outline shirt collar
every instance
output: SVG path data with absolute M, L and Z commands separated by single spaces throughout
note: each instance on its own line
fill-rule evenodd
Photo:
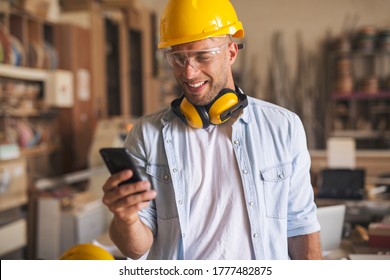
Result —
M 248 104 L 248 106 L 244 108 L 242 114 L 241 112 L 240 119 L 241 119 L 246 123 L 250 123 L 251 121 L 251 117 L 250 110 L 249 108 L 250 104 Z M 249 97 L 250 96 L 246 97 L 249 98 Z M 247 101 L 249 102 L 249 100 Z

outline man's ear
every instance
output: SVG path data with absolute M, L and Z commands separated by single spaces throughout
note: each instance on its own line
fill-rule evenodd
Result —
M 229 45 L 228 49 L 229 51 L 230 56 L 229 57 L 229 62 L 231 66 L 235 61 L 237 57 L 238 51 L 238 46 L 236 42 L 231 42 Z

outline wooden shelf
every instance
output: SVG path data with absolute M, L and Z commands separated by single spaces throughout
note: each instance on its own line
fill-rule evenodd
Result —
M 390 145 L 388 135 L 390 128 L 390 91 L 383 91 L 376 93 L 354 92 L 347 94 L 333 92 L 332 96 L 333 102 L 333 109 L 334 127 L 330 135 L 336 137 L 351 137 L 355 139 L 357 143 L 357 149 L 389 149 Z
M 35 147 L 29 148 L 25 148 L 21 149 L 21 152 L 22 156 L 27 158 L 39 155 L 49 154 L 57 150 L 58 149 L 58 145 L 52 144 L 42 144 L 40 145 Z
M 371 48 L 366 48 L 357 42 L 350 40 L 351 48 L 346 52 L 339 52 L 343 49 L 338 46 L 329 52 L 327 71 L 327 80 L 331 89 L 330 95 L 332 108 L 332 114 L 329 119 L 331 125 L 328 131 L 329 136 L 351 137 L 355 139 L 356 143 L 356 149 L 367 149 L 390 150 L 390 144 L 387 137 L 390 130 L 390 81 L 389 70 L 387 66 L 390 61 L 390 52 L 384 50 L 383 46 L 376 45 Z M 360 36 L 361 34 L 353 34 Z
M 49 117 L 53 117 L 58 113 L 54 110 L 30 110 L 14 109 L 10 109 L 12 110 L 7 110 L 4 112 L 0 112 L 0 116 L 5 117 L 3 116 L 18 117 L 22 117 L 20 118 L 27 117 L 33 117 L 38 118 L 38 117 L 42 118 Z
M 27 192 L 22 192 L 18 193 L 10 193 L 0 194 L 0 211 L 3 211 L 11 208 L 18 207 L 21 205 L 26 204 L 28 200 L 27 196 Z
M 46 81 L 48 77 L 48 71 L 45 70 L 26 67 L 16 66 L 12 65 L 0 64 L 0 76 L 5 77 L 16 79 L 34 81 Z

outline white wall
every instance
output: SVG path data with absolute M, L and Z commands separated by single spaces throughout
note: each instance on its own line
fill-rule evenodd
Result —
M 325 37 L 328 31 L 334 36 L 339 35 L 345 28 L 346 23 L 354 18 L 358 19 L 353 26 L 372 25 L 379 27 L 390 26 L 390 0 L 231 0 L 236 9 L 239 19 L 244 23 L 246 48 L 242 53 L 245 59 L 238 62 L 246 64 L 244 73 L 255 72 L 256 78 L 260 85 L 256 90 L 256 95 L 262 98 L 267 75 L 267 66 L 271 52 L 271 38 L 275 31 L 282 31 L 284 38 L 284 46 L 286 53 L 286 60 L 294 73 L 296 56 L 296 36 L 298 31 L 302 32 L 302 38 L 306 50 L 316 52 L 321 42 Z M 141 0 L 146 5 L 160 14 L 168 0 Z M 247 88 L 253 86 L 248 84 Z

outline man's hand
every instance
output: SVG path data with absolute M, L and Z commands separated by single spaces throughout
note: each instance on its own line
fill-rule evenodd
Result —
M 151 185 L 147 180 L 129 184 L 118 185 L 123 181 L 130 178 L 133 174 L 131 170 L 127 170 L 112 175 L 108 178 L 103 187 L 104 194 L 102 200 L 103 202 L 114 215 L 114 218 L 110 226 L 110 236 L 112 240 L 121 252 L 126 256 L 135 259 L 140 257 L 149 250 L 153 242 L 153 236 L 151 231 L 139 218 L 138 211 L 144 208 L 148 205 L 149 201 L 155 198 L 157 194 L 155 190 L 151 190 Z
M 127 224 L 132 224 L 138 217 L 138 211 L 147 206 L 149 201 L 156 197 L 156 193 L 154 190 L 150 190 L 151 186 L 148 181 L 143 181 L 130 184 L 125 184 L 117 186 L 123 181 L 132 177 L 133 174 L 131 170 L 127 170 L 111 175 L 103 186 L 104 195 L 103 196 L 102 201 L 115 216 Z

